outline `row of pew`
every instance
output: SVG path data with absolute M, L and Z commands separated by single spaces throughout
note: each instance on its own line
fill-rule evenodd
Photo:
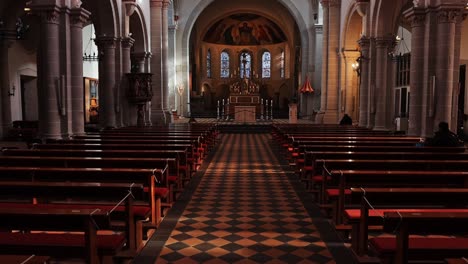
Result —
M 357 262 L 397 263 L 401 264 L 413 261 L 448 263 L 455 263 L 468 256 L 468 163 L 468 154 L 463 147 L 435 147 L 423 146 L 423 138 L 400 135 L 387 131 L 376 131 L 361 127 L 329 125 L 308 125 L 276 124 L 272 130 L 272 138 L 279 145 L 281 152 L 309 192 L 315 195 L 317 204 L 327 215 L 337 231 L 350 243 L 350 249 Z
M 31 149 L 3 149 L 0 158 L 0 229 L 0 263 L 34 263 L 49 258 L 55 260 L 75 258 L 83 259 L 87 263 L 115 263 L 129 261 L 137 255 L 144 245 L 144 240 L 157 229 L 164 216 L 195 174 L 210 151 L 217 142 L 218 130 L 216 124 L 172 124 L 168 126 L 150 127 L 128 127 L 74 136 L 69 139 L 57 139 L 33 145 Z

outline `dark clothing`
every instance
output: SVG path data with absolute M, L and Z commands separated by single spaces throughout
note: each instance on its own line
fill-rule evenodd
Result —
M 339 124 L 342 125 L 352 125 L 352 120 L 350 116 L 345 114 L 341 120 Z
M 432 138 L 428 138 L 426 142 L 426 145 L 431 146 L 439 146 L 450 147 L 463 146 L 463 142 L 459 139 L 457 135 L 450 131 L 436 131 L 434 137 Z

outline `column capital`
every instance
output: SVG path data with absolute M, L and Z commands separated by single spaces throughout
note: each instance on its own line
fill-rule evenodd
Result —
M 127 49 L 131 48 L 134 44 L 135 43 L 135 39 L 134 39 L 130 37 L 125 37 L 121 39 L 122 45 L 123 48 L 127 48 Z
M 414 7 L 415 8 L 410 8 L 410 9 L 404 12 L 404 14 L 403 14 L 406 19 L 410 21 L 411 25 L 412 28 L 425 26 L 426 22 L 426 10 L 427 9 Z
M 361 36 L 361 37 L 357 42 L 359 45 L 361 49 L 361 50 L 368 49 L 369 49 L 370 45 L 370 40 L 369 38 L 365 36 Z
M 390 36 L 385 36 L 387 37 L 378 37 L 375 39 L 376 47 L 379 48 L 391 48 L 395 46 L 396 44 L 395 38 Z
M 163 3 L 162 8 L 164 9 L 168 9 L 171 2 L 170 0 L 163 0 Z
M 168 29 L 170 32 L 174 32 L 178 29 L 178 25 L 176 24 L 172 24 L 174 25 L 170 25 L 168 28 Z
M 458 9 L 451 9 L 440 7 L 437 12 L 437 22 L 438 24 L 451 23 L 459 23 L 463 21 L 463 14 L 462 10 Z
M 116 37 L 106 36 L 100 36 L 95 39 L 96 46 L 97 45 L 99 49 L 104 48 L 115 48 L 116 46 L 117 39 Z
M 341 5 L 340 4 L 340 0 L 321 0 L 320 2 L 323 8 L 327 8 L 337 6 Z
M 163 7 L 163 0 L 150 0 L 150 7 L 154 7 L 161 8 Z
M 70 12 L 70 20 L 71 26 L 80 27 L 82 28 L 87 21 L 88 21 L 91 14 L 90 12 L 85 9 L 81 8 L 72 8 Z
M 48 5 L 32 4 L 31 7 L 33 14 L 35 14 L 40 17 L 41 21 L 41 23 L 52 24 L 59 24 L 60 11 L 60 7 L 56 5 Z
M 144 60 L 150 58 L 151 58 L 151 52 L 147 52 L 143 51 L 144 52 L 133 52 L 131 55 L 133 59 L 138 60 Z

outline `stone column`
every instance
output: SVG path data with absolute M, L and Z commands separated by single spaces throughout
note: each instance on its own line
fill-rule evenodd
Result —
M 70 13 L 70 33 L 71 41 L 70 45 L 71 83 L 71 103 L 72 115 L 71 119 L 72 123 L 72 128 L 71 135 L 77 135 L 84 134 L 84 104 L 83 73 L 83 53 L 82 55 L 83 46 L 82 31 L 84 23 L 89 19 L 90 12 L 81 8 L 73 8 Z
M 345 105 L 341 105 L 343 114 L 345 113 L 349 115 L 353 120 L 353 121 L 357 120 L 356 106 L 357 86 L 359 82 L 358 79 L 358 75 L 359 73 L 355 71 L 352 66 L 356 62 L 359 57 L 359 52 L 353 51 L 344 51 L 344 59 L 345 63 L 343 69 L 345 76 L 343 84 L 344 89 L 341 96 L 343 96 L 341 103 Z
M 439 8 L 437 15 L 437 49 L 438 53 L 436 55 L 436 90 L 435 94 L 436 98 L 435 105 L 436 107 L 434 119 L 434 126 L 437 126 L 439 122 L 443 121 L 448 122 L 451 130 L 454 128 L 455 124 L 451 123 L 452 119 L 453 103 L 453 96 L 454 88 L 459 84 L 454 82 L 454 75 L 455 59 L 454 59 L 456 43 L 455 44 L 456 32 L 456 22 L 461 19 L 462 13 L 461 9 L 444 8 L 443 6 Z
M 122 71 L 123 75 L 121 79 L 121 93 L 120 93 L 122 108 L 123 106 L 124 111 L 122 111 L 123 123 L 124 126 L 133 125 L 132 120 L 137 120 L 133 117 L 133 113 L 136 113 L 136 109 L 131 105 L 129 103 L 127 98 L 128 80 L 125 74 L 131 72 L 131 64 L 132 66 L 131 57 L 131 48 L 135 41 L 132 37 L 122 38 Z
M 411 31 L 412 35 L 411 40 L 411 50 L 410 83 L 411 91 L 410 95 L 408 135 L 417 136 L 421 135 L 421 125 L 424 118 L 423 113 L 427 113 L 423 110 L 424 78 L 425 68 L 422 66 L 425 65 L 425 33 L 426 15 L 424 9 L 414 8 L 404 14 L 406 18 L 410 20 L 411 24 Z
M 10 92 L 11 94 L 12 84 L 10 83 L 9 72 L 9 49 L 14 42 L 13 39 L 15 39 L 16 35 L 15 31 L 0 31 L 4 38 L 0 40 L 0 99 L 0 112 L 1 110 L 0 119 L 0 138 L 3 138 L 6 134 L 9 127 L 11 127 L 12 122 L 11 113 Z M 15 89 L 15 94 L 19 92 L 18 88 Z
M 359 90 L 359 126 L 367 127 L 369 119 L 368 120 L 370 110 L 369 107 L 369 61 L 370 53 L 369 55 L 370 41 L 368 37 L 362 36 L 358 42 L 360 46 L 361 50 L 360 67 Z
M 162 56 L 162 47 L 163 43 L 162 34 L 162 23 L 163 25 L 162 16 L 163 0 L 150 0 L 151 34 L 151 51 L 152 55 L 151 64 L 151 71 L 153 74 L 152 78 L 153 88 L 153 97 L 151 101 L 151 120 L 152 124 L 157 124 L 166 123 L 165 118 L 163 111 L 163 99 L 164 95 L 163 91 Z
M 328 18 L 326 22 L 324 19 L 324 25 L 327 24 L 327 33 L 324 28 L 324 38 L 328 38 L 327 43 L 324 43 L 324 47 L 328 48 L 326 60 L 327 67 L 326 74 L 323 78 L 327 78 L 326 91 L 326 108 L 324 118 L 324 123 L 338 123 L 339 115 L 339 63 L 339 57 L 340 55 L 338 51 L 340 46 L 339 42 L 340 34 L 340 16 L 341 4 L 339 0 L 323 0 L 321 5 L 328 5 Z
M 177 86 L 177 82 L 176 61 L 176 37 L 177 25 L 173 25 L 169 26 L 169 46 L 170 46 L 168 59 L 169 61 L 169 66 L 168 68 L 169 72 L 169 76 L 173 76 L 169 83 L 169 106 L 168 104 L 169 110 L 176 109 L 177 109 L 178 103 L 177 105 L 177 100 L 178 94 L 175 87 Z
M 388 62 L 388 55 L 389 49 L 394 42 L 393 38 L 387 37 L 381 37 L 376 39 L 376 87 L 374 97 L 376 101 L 376 108 L 375 125 L 374 130 L 383 130 L 388 129 L 387 125 L 388 111 L 390 111 L 389 107 L 394 107 L 388 105 L 388 96 L 393 96 L 389 93 L 387 77 L 388 69 L 387 70 Z
M 58 6 L 52 5 L 33 5 L 31 10 L 40 16 L 40 46 L 38 54 L 38 74 L 42 75 L 39 79 L 38 85 L 39 135 L 44 138 L 61 138 L 61 128 L 60 111 L 63 100 L 65 85 L 60 77 L 59 25 L 60 11 Z
M 116 117 L 115 104 L 116 90 L 115 61 L 116 37 L 100 36 L 95 39 L 96 45 L 98 46 L 99 62 L 99 78 L 100 82 L 99 91 L 99 102 L 100 104 L 99 121 L 101 128 L 107 128 L 116 127 Z
M 323 30 L 322 53 L 322 67 L 321 90 L 320 97 L 321 103 L 321 107 L 320 112 L 326 112 L 327 106 L 327 98 L 328 76 L 328 43 L 329 35 L 328 37 L 329 31 L 329 9 L 327 0 L 322 0 L 321 2 L 323 13 Z
M 169 88 L 169 72 L 168 49 L 169 45 L 168 38 L 169 29 L 168 22 L 168 7 L 170 3 L 170 0 L 164 0 L 162 8 L 162 34 L 161 38 L 162 44 L 161 64 L 162 70 L 162 110 L 165 115 L 166 123 L 171 121 L 170 114 L 169 99 L 171 91 Z

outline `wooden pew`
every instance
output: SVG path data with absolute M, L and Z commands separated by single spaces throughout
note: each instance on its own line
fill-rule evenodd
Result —
M 408 263 L 409 259 L 436 260 L 443 260 L 446 258 L 460 258 L 466 255 L 468 251 L 468 238 L 464 237 L 447 237 L 443 238 L 439 237 L 410 237 L 409 234 L 451 234 L 466 235 L 468 232 L 468 208 L 463 212 L 455 212 L 451 213 L 443 212 L 386 212 L 384 215 L 384 231 L 391 233 L 396 233 L 396 238 L 388 237 L 379 237 L 370 239 L 370 246 L 382 259 L 391 259 L 393 263 L 398 264 Z
M 7 149 L 2 152 L 4 156 L 23 156 L 52 157 L 85 157 L 90 159 L 85 160 L 87 164 L 93 162 L 90 158 L 95 157 L 98 158 L 122 158 L 117 164 L 113 163 L 102 165 L 107 160 L 95 161 L 93 167 L 106 167 L 149 168 L 163 168 L 167 165 L 169 165 L 169 176 L 166 180 L 171 193 L 171 203 L 175 196 L 174 191 L 182 191 L 182 176 L 179 170 L 181 160 L 186 161 L 187 151 L 186 149 L 180 150 L 94 150 L 72 149 Z M 82 166 L 71 165 L 70 163 L 84 162 L 84 160 L 74 159 L 68 159 L 67 166 L 74 167 L 80 167 Z M 124 159 L 131 156 L 131 160 L 126 160 Z M 172 187 L 168 185 L 175 185 L 176 190 Z
M 346 218 L 346 223 L 351 225 L 352 229 L 351 236 L 351 240 L 352 248 L 358 256 L 362 256 L 367 253 L 368 235 L 369 226 L 379 226 L 383 225 L 381 216 L 386 212 L 395 211 L 405 212 L 417 210 L 421 210 L 431 211 L 444 209 L 448 212 L 457 212 L 460 208 L 464 210 L 468 204 L 468 188 L 389 188 L 375 187 L 377 188 L 350 188 L 350 201 L 344 213 Z
M 171 172 L 175 175 L 180 175 L 182 183 L 177 181 L 178 188 L 182 188 L 181 184 L 190 179 L 195 170 L 195 164 L 193 160 L 189 163 L 188 158 L 195 156 L 194 150 L 196 146 L 192 144 L 184 144 L 180 143 L 176 144 L 134 144 L 126 142 L 121 144 L 111 143 L 79 143 L 70 140 L 66 143 L 57 143 L 37 144 L 33 144 L 32 149 L 42 149 L 40 150 L 48 149 L 52 150 L 61 149 L 93 150 L 131 150 L 133 151 L 138 150 L 139 154 L 143 150 L 160 151 L 162 150 L 167 151 L 174 150 L 178 151 L 182 150 L 187 152 L 186 155 L 181 154 L 176 156 L 179 158 L 179 169 L 177 170 L 172 169 Z M 128 154 L 133 156 L 133 153 L 127 153 Z M 144 153 L 146 158 L 148 153 Z
M 330 151 L 316 151 L 306 152 L 303 164 L 299 163 L 296 165 L 298 166 L 301 180 L 305 182 L 309 191 L 313 191 L 314 184 L 321 185 L 323 178 L 321 168 L 316 164 L 316 160 L 321 159 L 369 159 L 392 160 L 417 159 L 426 160 L 444 159 L 451 160 L 468 159 L 468 152 L 441 152 L 439 148 L 437 152 L 431 152 L 432 148 L 424 148 L 428 152 L 423 152 L 416 148 L 408 148 L 406 152 L 395 152 L 391 151 L 387 152 L 382 151 L 380 152 L 352 151 L 340 151 L 336 152 Z
M 457 258 L 447 259 L 445 260 L 445 264 L 466 264 L 468 263 L 468 259 L 463 257 L 461 258 Z
M 151 214 L 150 217 L 150 225 L 146 225 L 151 228 L 156 228 L 161 221 L 161 199 L 165 199 L 169 194 L 168 188 L 164 187 L 157 187 L 156 182 L 167 176 L 167 170 L 159 169 L 112 168 L 102 168 L 76 167 L 60 168 L 52 166 L 50 167 L 29 167 L 22 163 L 23 167 L 13 167 L 10 165 L 4 165 L 0 166 L 1 181 L 66 181 L 81 182 L 86 181 L 88 182 L 97 180 L 104 183 L 133 183 L 144 184 L 147 195 L 145 206 L 149 206 Z M 141 219 L 145 219 L 147 215 L 144 208 L 140 208 L 138 215 Z M 56 158 L 52 160 L 56 162 Z
M 409 171 L 393 170 L 389 171 L 381 170 L 346 170 L 342 171 L 332 170 L 331 172 L 332 178 L 336 178 L 338 182 L 338 188 L 328 188 L 325 193 L 327 197 L 333 197 L 336 204 L 336 210 L 334 216 L 335 223 L 341 223 L 343 213 L 345 209 L 345 204 L 346 196 L 352 192 L 348 191 L 352 188 L 360 188 L 379 187 L 383 186 L 388 187 L 412 187 L 416 188 L 427 187 L 435 187 L 468 188 L 468 172 L 464 171 L 435 171 L 431 170 L 425 171 Z
M 126 235 L 127 247 L 131 252 L 128 252 L 134 255 L 141 240 L 137 240 L 140 236 L 137 232 L 135 217 L 140 210 L 146 212 L 140 218 L 145 216 L 150 213 L 150 207 L 137 208 L 134 204 L 134 198 L 142 200 L 144 195 L 144 189 L 142 184 L 87 182 L 67 182 L 52 181 L 46 181 L 0 181 L 0 196 L 1 200 L 0 205 L 1 208 L 21 208 L 26 210 L 31 208 L 35 209 L 39 208 L 44 209 L 71 209 L 80 210 L 87 209 L 107 211 L 113 213 L 113 219 L 123 221 L 125 227 L 124 230 Z M 73 201 L 71 202 L 61 203 L 61 201 Z M 14 203 L 11 199 L 15 199 Z
M 2 263 L 17 264 L 44 264 L 49 263 L 50 259 L 50 257 L 46 256 L 37 256 L 33 254 L 31 255 L 0 255 L 0 262 Z
M 97 209 L 55 209 L 49 208 L 47 209 L 31 207 L 32 208 L 0 208 L 0 217 L 2 220 L 1 228 L 9 230 L 21 230 L 62 231 L 73 231 L 84 232 L 84 234 L 69 233 L 65 234 L 43 233 L 2 232 L 0 243 L 0 254 L 37 254 L 58 257 L 84 257 L 89 264 L 99 263 L 100 256 L 113 256 L 125 245 L 125 236 L 117 234 L 107 235 L 101 235 L 97 233 L 98 228 L 101 230 L 111 230 L 110 212 Z

